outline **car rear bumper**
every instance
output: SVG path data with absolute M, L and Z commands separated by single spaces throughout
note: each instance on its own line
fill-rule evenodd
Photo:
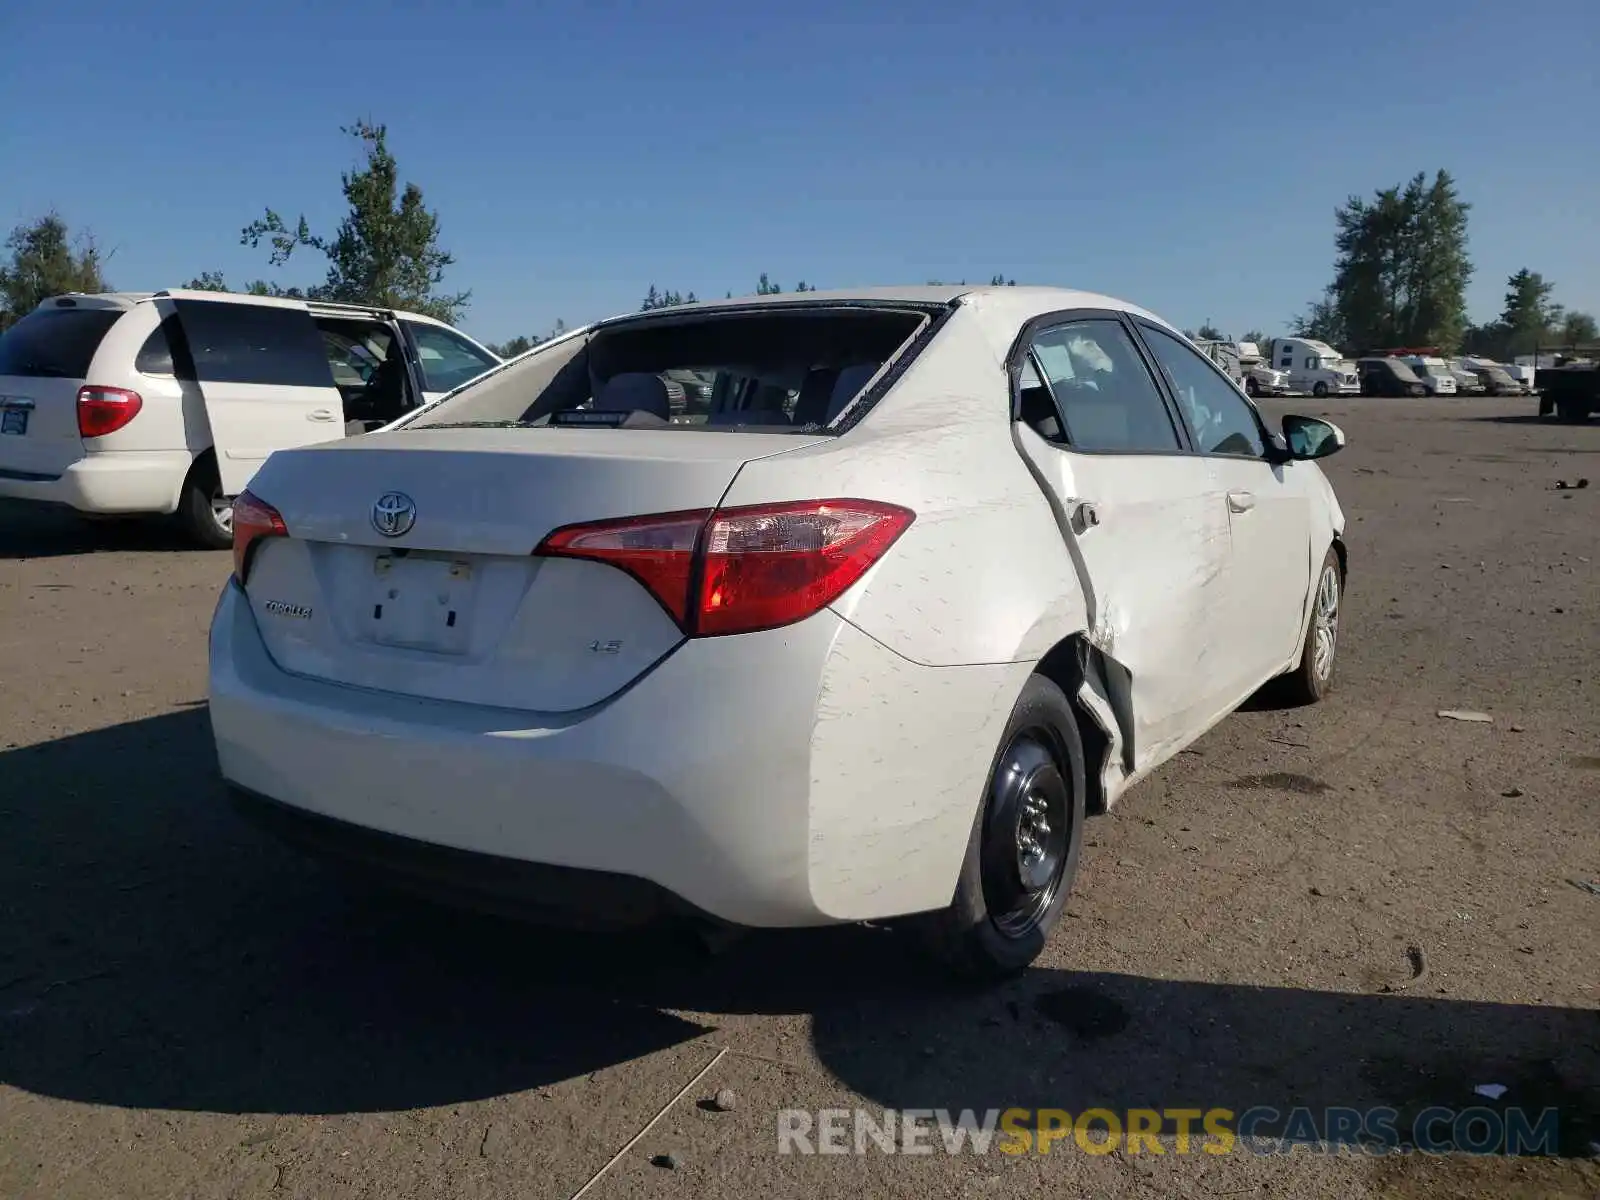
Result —
M 181 487 L 193 458 L 187 451 L 115 451 L 87 455 L 65 466 L 59 474 L 12 469 L 0 462 L 0 498 L 62 506 L 92 514 L 170 514 L 176 510 Z
M 661 887 L 636 877 L 534 863 L 494 854 L 462 850 L 391 834 L 280 802 L 235 785 L 229 787 L 229 800 L 242 816 L 295 849 L 322 860 L 428 898 L 459 907 L 577 927 L 625 928 L 669 918 L 706 916 Z
M 222 776 L 234 788 L 276 804 L 268 812 L 301 818 L 302 844 L 357 841 L 371 866 L 418 881 L 408 863 L 449 861 L 471 883 L 470 856 L 486 856 L 483 878 L 507 879 L 515 907 L 542 911 L 595 909 L 607 921 L 687 907 L 740 926 L 781 927 L 888 918 L 949 904 L 998 737 L 1029 668 L 1025 663 L 934 669 L 911 664 L 829 611 L 782 630 L 689 642 L 621 694 L 580 714 L 549 715 L 438 702 L 350 688 L 287 674 L 271 660 L 243 594 L 230 582 L 217 607 L 210 644 L 211 718 Z M 589 896 L 561 906 L 548 901 L 563 888 L 527 884 L 530 875 L 558 879 L 583 872 Z M 419 872 L 424 884 L 440 872 L 429 866 Z

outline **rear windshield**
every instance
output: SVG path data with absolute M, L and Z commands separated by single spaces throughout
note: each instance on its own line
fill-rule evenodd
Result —
M 551 346 L 462 389 L 408 423 L 406 428 L 482 425 L 516 426 L 581 424 L 635 428 L 684 427 L 751 432 L 818 431 L 830 424 L 899 354 L 931 317 L 924 311 L 838 306 L 655 317 L 606 327 Z
M 52 308 L 35 310 L 0 336 L 0 375 L 39 378 L 86 379 L 94 355 L 105 335 L 122 315 L 122 310 L 97 308 Z

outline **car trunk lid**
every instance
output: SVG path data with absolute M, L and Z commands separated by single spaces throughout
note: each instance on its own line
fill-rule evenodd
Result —
M 576 559 L 535 557 L 532 552 L 548 533 L 563 526 L 620 517 L 715 508 L 743 463 L 819 441 L 806 435 L 564 428 L 480 429 L 433 428 L 397 431 L 273 455 L 252 483 L 251 492 L 280 512 L 289 536 L 265 539 L 249 564 L 246 590 L 267 648 L 283 670 L 331 682 L 432 699 L 553 713 L 577 711 L 603 701 L 650 668 L 683 640 L 680 628 L 644 585 L 616 567 Z

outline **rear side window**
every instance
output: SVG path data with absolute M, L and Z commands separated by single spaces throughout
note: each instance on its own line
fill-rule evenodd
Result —
M 181 325 L 177 317 L 171 316 L 164 319 L 139 350 L 135 360 L 135 370 L 143 375 L 172 377 L 182 381 L 195 381 L 194 367 L 188 352 Z
M 201 383 L 233 383 L 288 387 L 333 388 L 333 379 L 323 340 L 307 311 L 293 308 L 228 302 L 180 300 L 174 304 L 193 362 L 196 376 Z
M 0 375 L 40 378 L 86 379 L 94 356 L 106 334 L 124 313 L 119 309 L 51 308 L 35 310 L 0 336 Z
M 1182 446 L 1160 391 L 1123 326 L 1113 319 L 1089 319 L 1046 329 L 1033 340 L 1032 356 L 1056 403 L 1066 441 L 1074 449 L 1096 452 L 1149 453 L 1174 452 Z M 1024 405 L 1038 405 L 1038 398 L 1023 394 Z

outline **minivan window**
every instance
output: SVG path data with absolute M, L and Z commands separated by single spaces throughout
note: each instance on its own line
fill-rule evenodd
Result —
M 189 358 L 178 317 L 170 316 L 164 319 L 139 350 L 135 360 L 135 370 L 143 375 L 173 377 L 181 381 L 194 381 L 195 377 L 193 365 Z
M 38 308 L 0 335 L 0 376 L 44 378 L 86 379 L 93 358 L 106 334 L 123 314 L 121 309 L 91 308 Z
M 221 301 L 174 300 L 200 383 L 237 383 L 289 387 L 333 388 L 332 372 L 322 339 L 308 314 L 302 309 Z
M 414 321 L 406 321 L 417 346 L 427 392 L 446 392 L 451 391 L 497 365 L 496 360 L 479 350 L 470 342 L 447 329 Z

